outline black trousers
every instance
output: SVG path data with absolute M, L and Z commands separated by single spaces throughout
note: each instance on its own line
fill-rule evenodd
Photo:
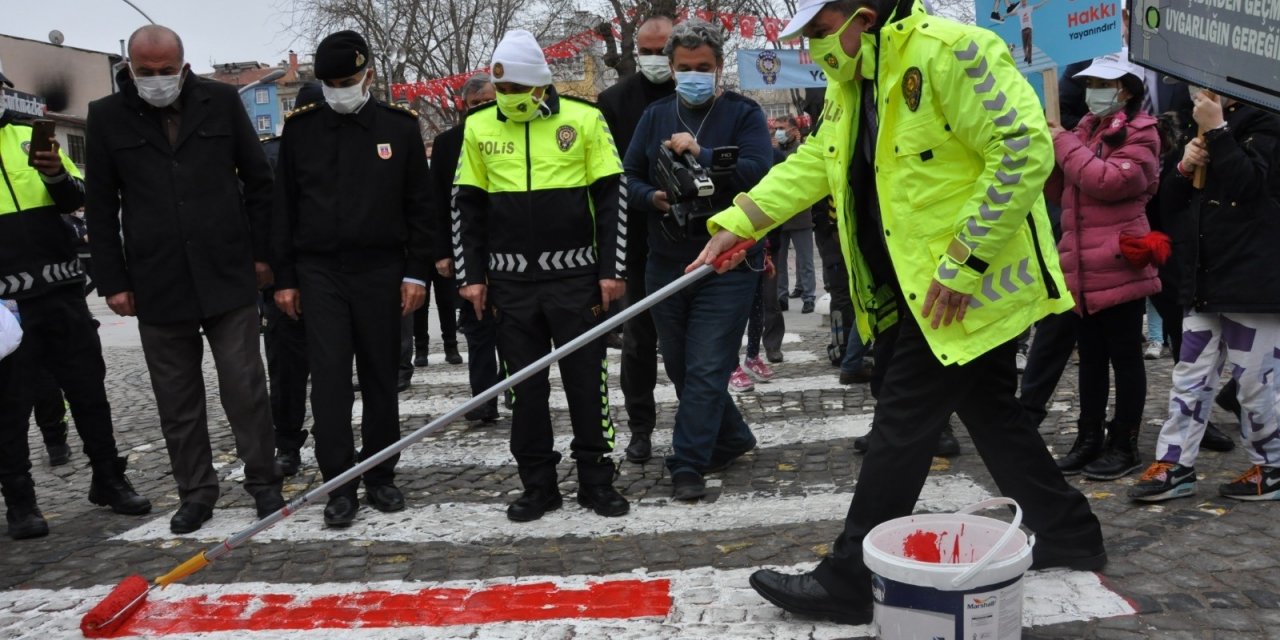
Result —
M 832 551 L 815 570 L 818 581 L 838 599 L 870 601 L 871 576 L 862 560 L 862 540 L 873 527 L 891 519 L 911 514 L 927 477 L 940 430 L 954 411 L 968 428 L 974 444 L 1001 493 L 1016 500 L 1024 510 L 1024 524 L 1037 535 L 1037 544 L 1059 549 L 1094 549 L 1102 544 L 1100 526 L 1085 497 L 1063 479 L 1039 434 L 1032 428 L 1014 395 L 1016 383 L 1016 343 L 1007 343 L 962 366 L 943 366 L 932 353 L 917 322 L 904 313 L 898 325 L 877 337 L 876 347 L 893 340 L 892 360 L 882 363 L 877 350 L 877 369 L 886 366 L 885 377 L 877 397 L 873 428 L 844 527 Z
M 270 389 L 270 403 L 277 449 L 283 451 L 298 451 L 306 441 L 307 431 L 303 429 L 307 406 L 307 386 L 310 370 L 307 353 L 305 325 L 303 319 L 293 320 L 282 311 L 273 301 L 274 288 L 264 291 L 263 309 L 265 324 L 263 335 Z
M 57 445 L 66 443 L 68 427 L 66 420 L 66 406 L 63 394 L 54 376 L 47 366 L 40 365 L 30 371 L 34 418 L 41 433 L 43 442 L 47 445 Z
M 0 362 L 0 485 L 31 487 L 28 433 L 39 370 L 47 370 L 57 387 L 64 391 L 87 457 L 94 465 L 112 465 L 117 455 L 111 412 L 105 389 L 105 366 L 95 320 L 91 317 L 80 286 L 62 286 L 36 298 L 18 301 L 18 307 L 24 335 L 18 349 Z
M 1073 309 L 1062 313 L 1048 316 L 1038 321 L 1027 358 L 1027 363 L 1021 378 L 1019 400 L 1035 427 L 1039 427 L 1046 417 L 1048 404 L 1057 386 L 1076 345 L 1080 321 L 1080 317 Z
M 442 344 L 457 344 L 458 325 L 456 316 L 460 298 L 455 280 L 451 277 L 445 277 L 432 269 L 427 300 L 413 315 L 413 338 L 417 345 L 417 350 L 426 350 L 429 340 L 429 327 L 430 295 L 433 289 L 435 295 L 437 316 L 440 326 Z
M 474 396 L 490 388 L 501 380 L 498 363 L 497 344 L 497 324 L 491 310 L 486 309 L 482 319 L 477 319 L 470 305 L 459 312 L 458 327 L 466 339 L 468 355 L 467 359 L 469 380 L 472 395 Z M 496 397 L 489 404 L 496 409 L 497 403 Z
M 1164 331 L 1168 339 L 1172 356 L 1175 363 L 1180 362 L 1180 353 L 1182 341 L 1182 327 L 1184 315 L 1184 309 L 1173 296 L 1158 295 L 1150 298 L 1162 320 Z
M 245 462 L 245 490 L 252 496 L 266 489 L 280 489 L 281 481 L 274 463 L 274 439 L 265 371 L 259 346 L 260 316 L 256 305 L 248 305 L 213 317 L 185 322 L 162 324 L 139 323 L 139 332 L 154 392 L 161 425 L 181 501 L 213 506 L 219 496 L 218 476 L 213 466 L 207 416 L 207 398 L 202 364 L 205 337 L 214 358 L 221 402 L 233 433 L 238 457 Z
M 1111 385 L 1111 369 L 1115 371 L 1116 400 L 1114 417 L 1118 424 L 1133 427 L 1139 426 L 1145 405 L 1146 393 L 1146 371 L 1143 356 L 1144 334 L 1142 330 L 1142 319 L 1145 312 L 1145 298 L 1123 303 L 1083 316 L 1079 323 L 1078 349 L 1080 358 L 1079 369 L 1080 419 L 1081 423 L 1099 423 L 1105 420 Z
M 354 466 L 358 457 L 363 460 L 397 441 L 400 436 L 397 383 L 397 364 L 401 333 L 400 293 L 403 265 L 395 264 L 358 271 L 345 271 L 326 265 L 303 262 L 297 266 L 304 317 L 312 384 L 311 400 L 316 457 L 323 477 L 326 481 Z M 355 447 L 352 412 L 354 400 L 351 373 L 353 356 L 361 389 L 363 411 L 361 421 L 361 448 L 358 454 Z M 397 454 L 367 472 L 362 479 L 367 487 L 393 483 Z M 333 493 L 354 496 L 358 483 L 353 481 Z
M 653 392 L 657 382 L 657 334 L 651 314 L 647 311 L 624 323 L 623 332 L 623 347 L 621 357 L 621 387 L 628 416 L 628 425 L 631 433 L 653 433 L 656 421 L 656 405 Z M 642 265 L 628 265 L 628 277 L 626 285 L 626 297 L 627 305 L 635 304 L 645 297 L 645 269 Z
M 599 283 L 595 276 L 579 276 L 560 280 L 529 282 L 491 281 L 489 288 L 489 300 L 496 310 L 498 349 L 508 372 L 515 373 L 550 352 L 553 344 L 558 347 L 591 329 L 601 316 Z M 614 431 L 609 412 L 606 349 L 603 339 L 599 339 L 558 361 L 574 435 L 570 448 L 577 463 L 580 485 L 611 484 L 616 467 L 606 455 L 614 449 Z M 517 462 L 524 488 L 541 487 L 554 490 L 558 481 L 556 467 L 562 456 L 554 448 L 549 406 L 550 384 L 547 370 L 542 370 L 526 381 L 515 386 L 510 449 Z

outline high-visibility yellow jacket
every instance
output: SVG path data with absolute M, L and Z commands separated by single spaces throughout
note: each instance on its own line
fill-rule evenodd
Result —
M 917 4 L 912 14 L 882 27 L 878 55 L 864 44 L 865 70 L 875 61 L 876 100 L 879 122 L 874 168 L 885 244 L 908 309 L 899 310 L 919 322 L 935 356 L 944 364 L 963 364 L 1016 337 L 1039 318 L 1074 306 L 1064 284 L 1041 192 L 1054 161 L 1052 144 L 1037 96 L 1017 70 L 1004 43 L 993 32 L 929 15 Z M 842 249 L 849 270 L 859 332 L 865 341 L 894 320 L 891 289 L 874 280 L 855 238 L 861 233 L 878 233 L 877 229 L 857 229 L 848 171 L 853 157 L 861 103 L 861 80 L 845 83 L 829 81 L 820 130 L 729 209 L 710 219 L 709 228 L 757 239 L 801 209 L 830 194 L 835 202 Z M 919 312 L 933 279 L 973 298 L 963 321 L 933 330 Z
M 76 254 L 73 233 L 60 214 L 72 213 L 84 204 L 84 187 L 78 169 L 64 153 L 60 155 L 67 173 L 48 183 L 36 169 L 27 164 L 33 128 L 28 123 L 12 121 L 12 115 L 0 115 L 0 201 L 0 298 L 20 299 L 42 296 L 54 287 L 83 283 L 84 273 Z

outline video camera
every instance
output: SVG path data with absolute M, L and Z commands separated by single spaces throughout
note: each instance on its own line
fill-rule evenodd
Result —
M 677 155 L 664 145 L 659 145 L 656 172 L 656 186 L 667 194 L 670 210 L 661 220 L 661 227 L 665 235 L 673 241 L 687 239 L 689 226 L 693 224 L 705 225 L 706 220 L 716 212 L 710 198 L 715 194 L 715 186 L 712 180 L 712 174 L 728 173 L 735 168 L 738 154 L 738 147 L 723 147 L 713 150 L 713 163 L 710 169 L 703 167 L 692 153 L 687 152 Z

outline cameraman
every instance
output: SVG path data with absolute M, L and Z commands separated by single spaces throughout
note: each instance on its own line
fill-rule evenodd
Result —
M 754 101 L 718 87 L 724 62 L 720 29 L 698 19 L 676 25 L 664 49 L 676 77 L 676 94 L 653 103 L 643 113 L 625 157 L 629 208 L 645 216 L 650 238 L 645 284 L 650 295 L 684 274 L 684 267 L 699 254 L 709 237 L 705 226 L 709 216 L 730 206 L 734 195 L 756 184 L 772 165 L 772 152 L 765 115 Z M 680 397 L 673 433 L 674 454 L 667 458 L 675 499 L 696 500 L 706 494 L 703 473 L 723 469 L 734 459 L 753 448 L 756 441 L 727 390 L 762 266 L 762 247 L 755 246 L 744 265 L 719 277 L 707 278 L 667 298 L 652 308 L 665 368 Z M 686 152 L 711 176 L 715 189 L 708 198 L 669 193 L 660 186 L 659 164 L 665 147 L 680 165 L 688 168 Z

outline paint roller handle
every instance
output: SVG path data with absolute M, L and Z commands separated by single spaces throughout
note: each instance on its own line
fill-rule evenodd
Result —
M 962 508 L 956 513 L 967 514 L 999 506 L 1014 506 L 1014 517 L 1004 533 L 982 558 L 952 580 L 952 587 L 959 589 L 996 559 L 997 555 L 1019 530 L 1023 515 L 1021 508 L 1015 500 L 1004 497 L 994 497 Z
M 737 243 L 714 259 L 712 265 L 718 271 L 737 254 L 748 250 L 754 245 L 756 241 L 751 239 L 745 239 Z
M 205 556 L 205 552 L 200 552 L 190 558 L 166 574 L 155 579 L 155 583 L 161 587 L 165 587 L 174 582 L 181 580 L 202 569 L 209 564 L 209 560 Z

